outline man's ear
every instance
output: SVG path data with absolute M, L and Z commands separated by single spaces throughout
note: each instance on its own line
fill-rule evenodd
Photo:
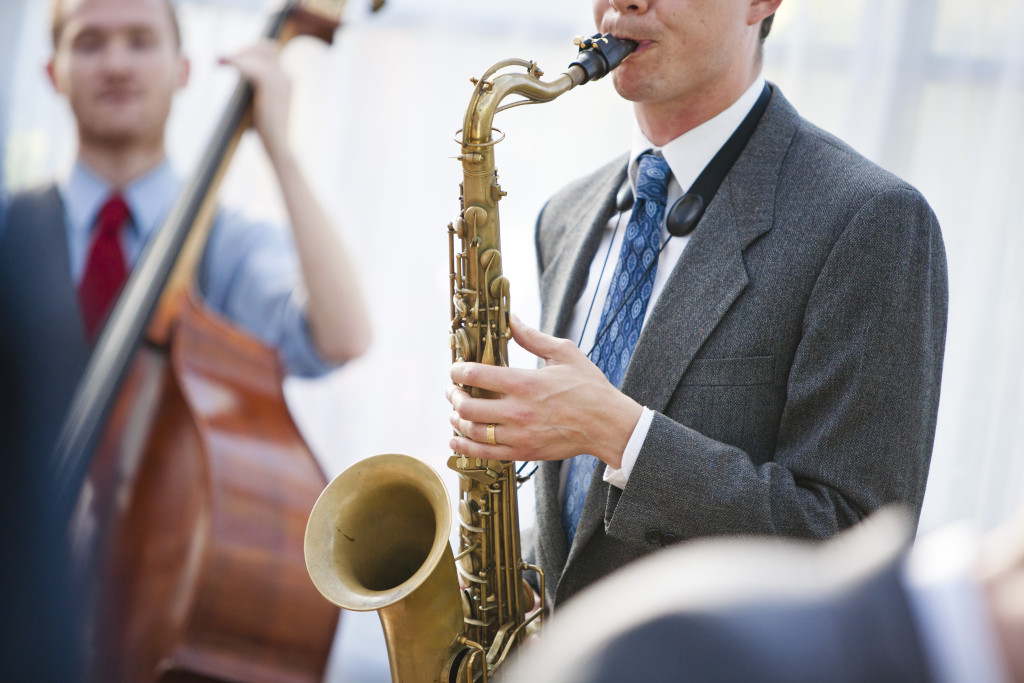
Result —
M 180 62 L 180 71 L 177 85 L 178 89 L 182 89 L 186 87 L 188 83 L 190 75 L 190 61 L 185 57 L 181 57 Z
M 752 26 L 761 22 L 761 21 L 777 11 L 783 0 L 750 0 L 748 16 L 748 24 Z
M 45 69 L 49 81 L 56 92 L 62 93 L 61 89 L 58 84 L 56 79 L 54 61 L 55 57 L 52 55 L 45 65 Z

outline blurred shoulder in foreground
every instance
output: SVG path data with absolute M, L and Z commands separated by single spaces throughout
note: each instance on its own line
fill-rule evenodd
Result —
M 595 683 L 639 679 L 650 681 L 990 681 L 1023 680 L 1022 656 L 1011 647 L 1024 633 L 1024 525 L 999 529 L 980 541 L 962 528 L 941 529 L 912 544 L 909 521 L 902 511 L 888 507 L 828 543 L 816 544 L 765 539 L 719 539 L 697 542 L 652 555 L 599 583 L 564 605 L 504 681 Z

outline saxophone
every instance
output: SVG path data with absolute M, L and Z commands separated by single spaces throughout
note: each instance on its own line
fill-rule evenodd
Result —
M 516 491 L 525 480 L 512 462 L 490 461 L 452 454 L 447 465 L 459 474 L 459 553 L 454 555 L 448 541 L 452 513 L 443 482 L 434 470 L 414 457 L 385 453 L 360 461 L 337 476 L 325 489 L 312 510 L 307 526 L 304 546 L 307 569 L 318 590 L 335 605 L 357 611 L 377 610 L 386 637 L 392 680 L 401 683 L 486 681 L 545 614 L 543 572 L 522 560 Z M 497 202 L 504 196 L 495 171 L 494 148 L 504 135 L 491 127 L 495 114 L 509 107 L 549 101 L 578 85 L 603 77 L 633 51 L 637 43 L 600 34 L 577 41 L 580 53 L 565 73 L 546 83 L 536 63 L 515 58 L 498 62 L 473 82 L 475 86 L 462 129 L 460 161 L 463 169 L 459 217 L 448 226 L 450 271 L 452 359 L 507 366 L 510 305 L 510 283 L 502 274 Z M 541 592 L 539 609 L 523 579 L 523 571 L 537 571 Z M 491 397 L 476 387 L 463 387 L 476 397 Z M 524 72 L 498 73 L 519 66 Z M 513 94 L 521 99 L 502 105 Z

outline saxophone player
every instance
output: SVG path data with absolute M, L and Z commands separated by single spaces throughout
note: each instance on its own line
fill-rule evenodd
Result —
M 897 502 L 920 514 L 934 435 L 945 335 L 948 293 L 944 248 L 936 218 L 921 193 L 804 119 L 761 73 L 761 49 L 781 0 L 592 0 L 598 30 L 639 43 L 613 75 L 616 91 L 635 106 L 634 142 L 628 152 L 556 193 L 539 216 L 536 235 L 542 304 L 540 330 L 512 319 L 513 339 L 540 360 L 538 369 L 516 369 L 468 362 L 452 364 L 452 382 L 501 395 L 478 399 L 456 386 L 449 387 L 454 451 L 473 458 L 538 461 L 533 559 L 546 573 L 547 604 L 557 606 L 589 584 L 663 546 L 700 537 L 745 534 L 823 539 L 849 527 L 883 505 Z

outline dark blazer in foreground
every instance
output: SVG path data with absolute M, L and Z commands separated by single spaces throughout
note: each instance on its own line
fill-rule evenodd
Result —
M 696 537 L 739 533 L 826 538 L 885 504 L 899 502 L 919 515 L 932 450 L 946 328 L 947 282 L 944 248 L 936 218 L 919 192 L 810 123 L 805 122 L 776 89 L 753 137 L 720 188 L 675 267 L 640 336 L 620 389 L 657 413 L 626 487 L 621 491 L 602 482 L 603 466 L 595 471 L 572 548 L 567 548 L 557 500 L 560 462 L 542 463 L 538 473 L 535 559 L 547 573 L 548 605 L 556 605 L 597 579 L 663 545 Z M 543 331 L 563 337 L 626 170 L 623 157 L 558 193 L 541 212 L 537 232 Z
M 888 510 L 826 544 L 808 544 L 760 539 L 709 539 L 648 557 L 586 590 L 556 614 L 503 680 L 507 683 L 618 683 L 622 681 L 790 683 L 921 683 L 934 680 L 908 597 L 902 567 L 910 537 L 908 525 Z

